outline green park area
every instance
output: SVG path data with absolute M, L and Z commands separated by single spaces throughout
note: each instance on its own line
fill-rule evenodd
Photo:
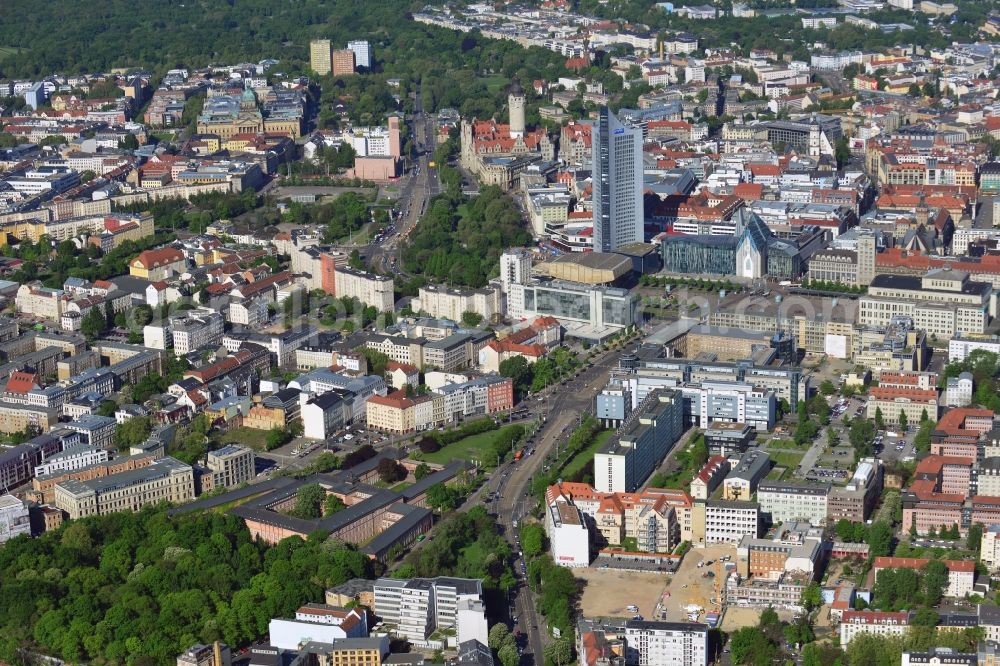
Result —
M 562 473 L 564 478 L 568 480 L 575 480 L 582 476 L 590 468 L 597 450 L 614 434 L 614 430 L 604 430 L 596 435 L 593 441 L 574 456 L 565 466 Z
M 221 438 L 222 444 L 235 444 L 248 447 L 256 451 L 265 451 L 268 431 L 250 428 L 239 427 L 227 431 Z
M 506 455 L 519 446 L 525 432 L 524 426 L 517 424 L 511 424 L 498 429 L 492 429 L 467 435 L 449 443 L 445 443 L 453 433 L 434 433 L 420 442 L 420 453 L 414 453 L 414 458 L 428 462 L 445 465 L 454 460 L 478 461 L 483 467 L 491 468 L 496 466 L 498 457 Z M 475 422 L 462 428 L 464 430 L 472 426 L 471 430 L 476 430 L 487 426 L 474 426 Z M 439 448 L 431 450 L 435 447 L 426 440 L 435 440 Z M 486 419 L 487 423 L 492 424 L 492 420 Z
M 766 451 L 775 465 L 793 469 L 797 468 L 804 456 L 806 452 L 781 450 L 768 450 Z

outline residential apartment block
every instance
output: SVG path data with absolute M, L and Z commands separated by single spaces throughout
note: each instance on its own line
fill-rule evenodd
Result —
M 659 389 L 650 392 L 637 409 L 633 411 L 618 430 L 615 437 L 610 440 L 595 453 L 594 460 L 595 487 L 597 491 L 606 493 L 635 491 L 653 473 L 683 432 L 683 401 L 679 390 Z
M 708 628 L 705 624 L 694 623 L 616 619 L 608 618 L 594 619 L 580 618 L 577 625 L 577 648 L 581 666 L 659 666 L 667 664 L 674 666 L 706 666 L 710 659 L 708 643 Z
M 906 634 L 909 628 L 909 613 L 905 611 L 899 612 L 889 612 L 872 610 L 854 611 L 844 611 L 840 627 L 840 644 L 846 648 L 854 637 L 862 633 L 867 633 L 885 636 L 902 636 Z
M 828 512 L 828 499 L 832 484 L 797 483 L 780 481 L 763 481 L 758 485 L 757 500 L 760 505 L 761 517 L 772 524 L 800 521 L 806 521 L 815 526 L 822 526 L 826 524 Z
M 222 447 L 207 454 L 205 467 L 199 470 L 200 492 L 208 492 L 217 488 L 232 488 L 250 481 L 256 476 L 255 465 L 255 456 L 252 449 L 230 444 Z
M 455 630 L 459 642 L 472 639 L 487 638 L 485 610 L 483 604 L 481 581 L 473 579 L 440 577 L 427 579 L 415 578 L 409 580 L 381 578 L 374 582 L 374 612 L 394 634 L 418 644 L 423 642 L 436 630 Z
M 431 317 L 447 319 L 458 322 L 462 321 L 464 313 L 469 312 L 477 314 L 487 323 L 495 322 L 501 314 L 501 290 L 494 286 L 481 289 L 473 289 L 463 290 L 434 285 L 419 288 L 417 302 L 413 304 L 414 309 L 428 313 Z
M 335 295 L 339 298 L 355 298 L 366 306 L 374 307 L 380 312 L 393 312 L 395 303 L 394 290 L 394 280 L 390 277 L 382 276 L 353 269 L 345 266 L 335 268 Z
M 694 531 L 692 544 L 697 545 L 708 545 L 720 543 L 738 544 L 744 536 L 750 535 L 755 538 L 759 533 L 760 523 L 759 506 L 756 502 L 721 500 L 708 500 L 704 502 L 695 502 L 692 522 Z
M 668 552 L 682 541 L 691 541 L 693 531 L 692 522 L 692 499 L 686 492 L 679 490 L 648 488 L 640 492 L 622 493 L 600 493 L 588 484 L 564 482 L 550 486 L 546 491 L 546 504 L 549 508 L 546 517 L 546 527 L 552 540 L 558 541 L 560 530 L 553 531 L 564 518 L 561 510 L 557 512 L 552 508 L 559 504 L 567 504 L 579 508 L 591 536 L 590 541 L 598 547 L 621 545 L 625 539 L 634 538 L 639 552 L 661 553 Z M 566 519 L 574 538 L 576 530 L 575 523 Z M 579 549 L 583 545 L 575 540 L 567 548 Z M 563 559 L 567 566 L 576 566 L 576 556 L 573 563 Z M 574 550 L 578 557 L 583 550 Z M 566 544 L 560 542 L 558 548 Z

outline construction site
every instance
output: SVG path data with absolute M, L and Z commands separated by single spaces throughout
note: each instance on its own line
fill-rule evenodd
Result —
M 736 548 L 727 544 L 691 550 L 686 553 L 676 573 L 670 574 L 641 572 L 616 569 L 589 568 L 574 571 L 574 575 L 586 581 L 581 599 L 582 614 L 587 617 L 633 617 L 640 614 L 645 620 L 698 621 L 712 625 L 718 622 L 711 614 L 722 612 L 721 602 L 725 584 L 725 566 L 735 562 Z

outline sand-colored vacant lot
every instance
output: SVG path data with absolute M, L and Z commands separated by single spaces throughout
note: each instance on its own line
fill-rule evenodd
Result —
M 653 612 L 668 577 L 662 573 L 643 573 L 604 569 L 587 568 L 573 570 L 574 576 L 587 581 L 581 598 L 582 615 L 586 617 L 608 616 L 615 617 L 632 617 L 627 607 L 633 604 L 639 607 L 639 612 L 645 619 L 652 619 Z

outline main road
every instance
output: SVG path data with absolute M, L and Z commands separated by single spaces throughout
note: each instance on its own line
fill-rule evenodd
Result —
M 401 243 L 416 225 L 426 208 L 427 202 L 441 191 L 436 169 L 431 169 L 430 164 L 436 144 L 437 124 L 433 116 L 423 112 L 419 91 L 415 95 L 412 121 L 413 133 L 418 145 L 418 157 L 398 197 L 397 207 L 401 212 L 396 224 L 396 233 L 373 246 L 365 253 L 372 268 L 378 271 L 388 273 L 393 272 L 393 259 L 398 260 L 397 251 Z
M 544 464 L 546 457 L 578 424 L 584 413 L 592 412 L 595 396 L 606 383 L 611 369 L 616 367 L 621 351 L 610 351 L 596 358 L 591 366 L 582 371 L 577 377 L 543 391 L 530 398 L 535 409 L 546 416 L 544 423 L 537 433 L 533 453 L 517 462 L 507 463 L 498 469 L 479 492 L 493 494 L 496 499 L 488 506 L 514 550 L 515 556 L 514 566 L 521 583 L 514 592 L 512 622 L 528 637 L 522 663 L 538 666 L 544 663 L 543 650 L 545 633 L 542 619 L 536 612 L 532 593 L 527 585 L 525 572 L 526 562 L 520 554 L 517 523 L 534 508 L 535 500 L 530 494 L 532 478 Z M 478 504 L 481 494 L 477 494 L 474 503 Z

